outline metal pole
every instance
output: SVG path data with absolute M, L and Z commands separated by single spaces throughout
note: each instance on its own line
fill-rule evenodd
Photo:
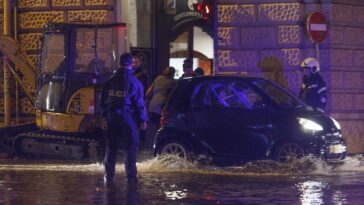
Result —
M 214 31 L 214 53 L 213 66 L 210 68 L 212 69 L 211 74 L 214 75 L 219 72 L 218 55 L 219 46 L 218 45 L 219 38 L 218 33 L 218 9 L 219 9 L 218 5 L 218 1 L 214 1 L 214 19 L 213 23 Z
M 7 65 L 5 61 L 4 63 L 3 69 L 4 75 L 4 126 L 9 126 L 11 123 L 11 105 L 10 86 L 10 80 L 11 74 Z M 11 0 L 4 0 L 4 15 L 3 19 L 4 27 L 4 36 L 10 36 L 11 34 L 11 30 L 10 32 L 11 26 L 10 27 L 11 17 Z M 4 58 L 5 60 L 6 62 L 6 58 Z
M 20 99 L 19 92 L 19 86 L 17 81 L 15 81 L 15 95 L 16 101 L 15 107 L 16 105 L 16 124 L 19 124 L 20 106 L 19 108 L 20 104 L 19 99 Z M 17 1 L 15 0 L 14 3 L 14 8 L 13 12 L 14 18 L 13 16 L 14 34 L 14 39 L 17 40 Z M 15 68 L 16 73 L 18 69 L 15 66 Z
M 319 47 L 319 43 L 316 42 L 315 44 L 316 58 L 320 63 L 320 58 Z

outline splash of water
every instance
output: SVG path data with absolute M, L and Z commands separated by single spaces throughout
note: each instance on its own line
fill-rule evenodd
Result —
M 335 167 L 335 171 L 340 172 L 364 172 L 364 156 L 360 154 L 359 155 L 349 156 L 347 156 L 343 163 Z
M 362 155 L 350 156 L 345 159 L 340 165 L 332 165 L 320 159 L 311 156 L 307 156 L 289 163 L 281 163 L 270 160 L 263 160 L 245 163 L 239 166 L 229 167 L 221 167 L 205 165 L 193 160 L 193 162 L 179 158 L 175 156 L 168 155 L 163 157 L 151 158 L 145 160 L 137 163 L 138 171 L 142 173 L 155 172 L 153 173 L 174 172 L 181 172 L 199 174 L 232 175 L 254 175 L 258 176 L 263 175 L 271 176 L 292 175 L 333 175 L 338 173 L 354 171 L 357 172 L 364 172 L 364 158 Z M 4 170 L 45 171 L 59 171 L 82 172 L 103 172 L 104 167 L 102 163 L 83 164 L 64 162 L 60 163 L 52 161 L 53 162 L 40 162 L 15 160 L 10 163 L 7 161 L 2 161 L 0 164 L 0 171 Z M 118 163 L 115 168 L 118 170 L 124 171 L 124 163 Z
M 140 171 L 153 172 L 163 172 L 182 171 L 196 171 L 203 168 L 199 165 L 197 161 L 193 161 L 193 162 L 186 160 L 174 155 L 165 155 L 162 157 L 154 158 L 150 159 L 138 164 L 138 168 Z
M 318 175 L 329 174 L 332 169 L 332 167 L 323 160 L 311 156 L 307 156 L 289 163 L 281 163 L 271 160 L 261 160 L 247 163 L 240 166 L 228 167 L 204 166 L 195 161 L 193 162 L 170 155 L 162 157 L 148 160 L 138 165 L 138 169 L 143 172 L 188 172 L 208 174 L 231 175 L 312 175 L 310 174 Z

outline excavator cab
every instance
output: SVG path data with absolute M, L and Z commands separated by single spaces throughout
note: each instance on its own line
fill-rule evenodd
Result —
M 42 34 L 39 60 L 36 72 L 36 93 L 35 98 L 36 124 L 39 130 L 26 133 L 19 134 L 14 141 L 14 149 L 16 154 L 20 156 L 43 157 L 69 159 L 102 158 L 103 139 L 102 122 L 100 115 L 99 103 L 102 85 L 118 67 L 119 56 L 125 52 L 125 24 L 86 24 L 52 23 L 46 25 Z
M 124 51 L 124 24 L 119 24 L 93 25 L 56 23 L 58 24 L 47 24 L 43 32 L 40 56 L 40 60 L 37 71 L 37 92 L 35 106 L 38 113 L 49 113 L 86 114 L 91 114 L 98 113 L 97 93 L 99 88 L 110 76 L 118 66 L 118 61 L 119 57 Z M 65 128 L 60 131 L 76 131 Z M 43 124 L 38 125 L 43 126 Z

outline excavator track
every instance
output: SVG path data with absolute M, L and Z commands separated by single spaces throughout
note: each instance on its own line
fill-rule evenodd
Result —
M 90 138 L 80 137 L 76 135 L 65 135 L 57 133 L 49 133 L 41 131 L 36 131 L 34 132 L 30 132 L 24 133 L 17 135 L 14 141 L 13 146 L 15 155 L 22 157 L 31 158 L 50 158 L 54 159 L 77 160 L 87 160 L 98 161 L 102 159 L 103 155 L 103 147 L 102 142 Z

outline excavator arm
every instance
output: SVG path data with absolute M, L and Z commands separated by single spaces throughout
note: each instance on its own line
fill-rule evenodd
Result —
M 29 62 L 30 62 L 28 55 L 20 49 L 19 43 L 14 39 L 8 36 L 4 36 L 0 38 L 0 50 L 4 55 L 4 61 L 7 65 L 14 77 L 22 88 L 30 101 L 34 106 L 34 100 L 35 96 L 34 95 L 36 79 L 36 72 Z M 22 74 L 22 78 L 17 72 L 12 65 L 15 65 L 18 70 Z

